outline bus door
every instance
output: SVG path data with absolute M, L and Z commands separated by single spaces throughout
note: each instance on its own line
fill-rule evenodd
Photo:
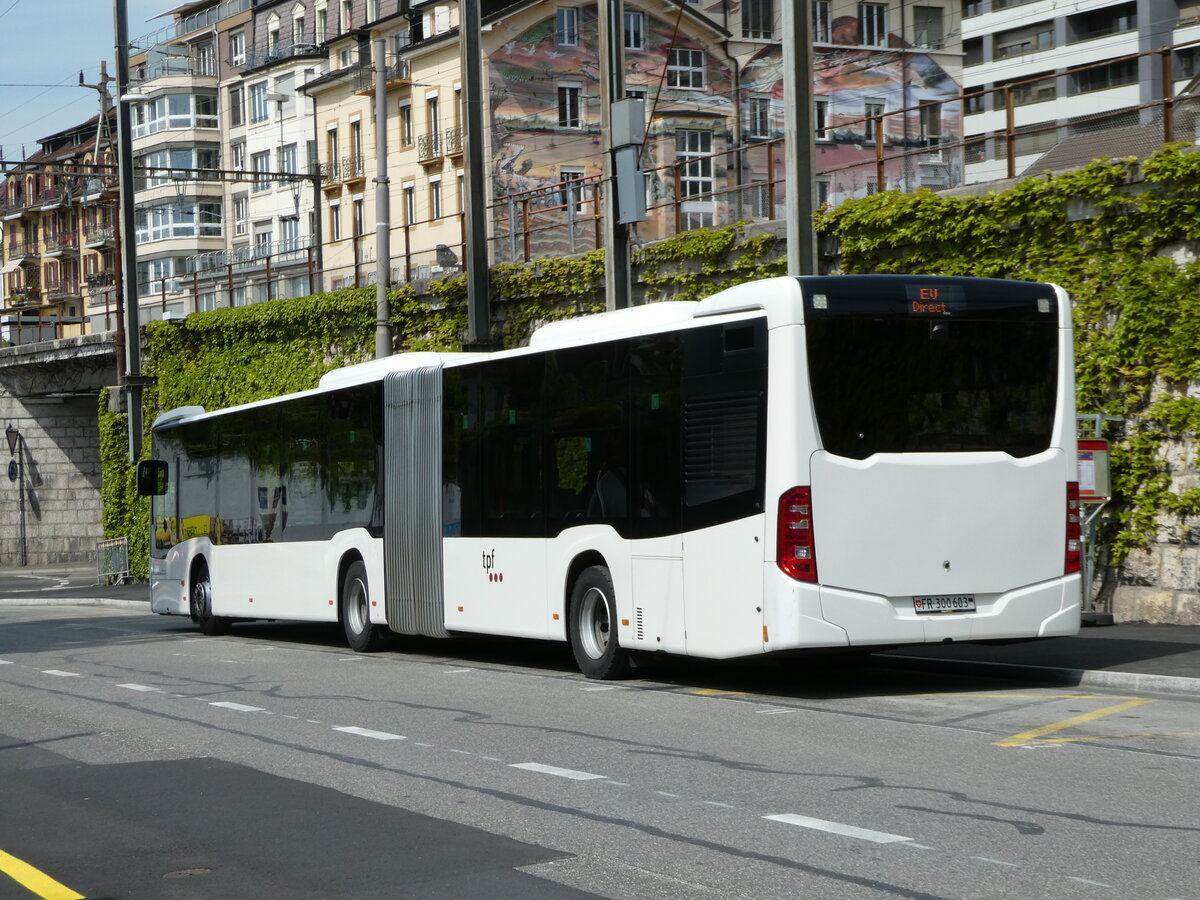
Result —
M 399 633 L 446 637 L 443 610 L 442 509 L 442 366 L 430 365 L 388 374 L 384 380 L 385 511 L 384 520 L 385 589 L 387 619 L 390 629 Z
M 688 655 L 728 657 L 763 652 L 763 595 L 765 531 L 764 503 L 767 424 L 766 420 L 767 336 L 765 317 L 693 329 L 684 334 L 683 361 L 681 451 L 682 468 L 683 562 Z

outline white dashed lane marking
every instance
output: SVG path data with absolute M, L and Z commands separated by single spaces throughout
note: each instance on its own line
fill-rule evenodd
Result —
M 42 674 L 60 677 L 82 677 L 77 673 L 59 670 L 42 670 Z
M 263 708 L 226 701 L 220 701 L 216 702 L 209 702 L 211 706 L 227 709 L 240 712 L 266 712 Z
M 332 728 L 336 731 L 354 735 L 383 741 L 400 740 L 406 740 L 405 736 L 362 728 L 354 726 L 341 726 Z
M 513 764 L 509 767 L 536 772 L 579 781 L 603 779 L 608 776 L 594 774 L 531 762 L 526 763 Z
M 764 819 L 830 833 L 880 844 L 911 842 L 913 838 L 861 828 L 856 826 L 792 814 L 763 816 Z
M 123 684 L 118 684 L 115 686 L 125 689 L 141 692 L 161 692 L 161 689 L 155 687 L 134 683 L 125 683 Z

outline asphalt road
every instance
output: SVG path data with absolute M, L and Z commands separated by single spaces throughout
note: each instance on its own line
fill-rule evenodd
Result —
M 347 653 L 336 628 L 242 624 L 227 639 L 202 638 L 184 621 L 105 607 L 0 607 L 0 851 L 85 897 L 663 897 L 1198 897 L 1200 714 L 1195 696 L 1049 688 L 832 662 L 725 664 L 668 661 L 617 684 L 589 682 L 578 675 L 564 646 L 502 640 L 414 641 L 403 651 L 366 656 Z M 0 898 L 40 896 L 2 875 Z

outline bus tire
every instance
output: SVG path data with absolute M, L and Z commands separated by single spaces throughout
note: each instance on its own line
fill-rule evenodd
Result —
M 209 636 L 218 636 L 228 634 L 231 626 L 231 619 L 212 615 L 212 590 L 210 576 L 206 565 L 201 564 L 197 569 L 193 578 L 189 598 L 189 610 L 191 619 L 199 628 L 202 633 Z
M 576 580 L 572 590 L 568 615 L 568 636 L 577 664 L 586 677 L 594 679 L 612 679 L 624 676 L 630 668 L 629 654 L 619 646 L 616 628 L 615 594 L 610 574 L 606 566 L 593 566 L 584 570 Z
M 348 567 L 342 584 L 340 602 L 340 613 L 347 641 L 351 649 L 357 652 L 372 652 L 380 650 L 385 645 L 385 629 L 370 623 L 370 606 L 366 566 L 361 560 L 357 560 Z

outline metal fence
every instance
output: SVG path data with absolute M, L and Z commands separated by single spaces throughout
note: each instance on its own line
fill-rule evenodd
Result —
M 109 584 L 115 581 L 123 583 L 131 577 L 129 562 L 128 541 L 126 537 L 97 541 L 96 550 L 97 572 L 97 584 Z

